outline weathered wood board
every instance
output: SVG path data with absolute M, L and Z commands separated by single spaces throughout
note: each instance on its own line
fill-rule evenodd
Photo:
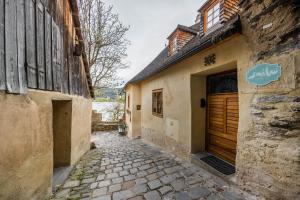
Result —
M 33 0 L 26 0 L 25 8 L 26 14 L 26 62 L 28 87 L 31 88 L 37 88 L 38 84 L 37 83 L 37 75 L 36 54 L 36 38 L 35 17 L 35 1 Z
M 49 13 L 46 10 L 45 15 L 45 57 L 46 83 L 46 89 L 48 90 L 52 90 L 53 88 L 53 84 L 52 65 L 52 19 Z
M 17 60 L 18 64 L 19 84 L 19 90 L 21 94 L 26 94 L 27 92 L 27 84 L 25 68 L 25 0 L 17 0 L 17 31 L 16 29 L 17 35 Z
M 45 62 L 45 51 L 44 44 L 45 46 L 44 35 L 44 7 L 40 0 L 37 0 L 36 3 L 36 25 L 37 33 L 36 37 L 37 45 L 37 59 L 38 79 L 38 88 L 41 89 L 45 89 L 46 87 Z
M 5 63 L 5 57 L 4 52 L 5 54 L 4 47 L 5 49 L 4 43 L 5 39 L 4 34 L 4 22 L 5 12 L 4 8 L 5 8 L 4 4 L 4 0 L 0 0 L 0 90 L 5 90 L 6 88 Z
M 5 90 L 9 93 L 20 94 L 26 94 L 29 88 L 63 92 L 63 93 L 80 95 L 89 97 L 89 90 L 84 65 L 80 56 L 74 56 L 74 50 L 77 37 L 75 30 L 72 9 L 69 1 L 51 0 L 0 0 L 0 90 Z
M 17 12 L 16 14 L 17 8 L 17 1 L 15 0 L 6 0 L 5 3 L 5 41 L 6 39 L 5 46 L 5 54 L 6 76 L 6 81 L 7 91 L 10 93 L 19 93 L 19 83 L 18 66 L 17 53 L 18 49 L 17 40 L 17 31 L 16 33 L 17 27 Z

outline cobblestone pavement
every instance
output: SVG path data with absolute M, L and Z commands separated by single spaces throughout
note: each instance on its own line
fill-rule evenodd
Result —
M 254 197 L 234 187 L 230 186 L 222 180 L 212 175 L 205 170 L 160 150 L 144 143 L 140 140 L 131 140 L 125 137 L 118 136 L 118 133 L 99 133 L 92 137 L 95 141 L 97 148 L 89 152 L 78 162 L 70 176 L 64 184 L 54 195 L 53 199 L 79 199 L 86 200 L 90 199 L 97 200 L 119 200 L 123 199 L 140 200 L 144 199 L 149 200 L 155 200 L 164 199 L 168 200 L 175 199 L 181 200 L 198 199 L 205 199 L 209 200 L 222 199 L 227 199 L 231 200 L 240 199 L 255 199 Z

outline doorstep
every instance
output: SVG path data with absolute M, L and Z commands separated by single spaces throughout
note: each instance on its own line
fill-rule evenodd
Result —
M 55 168 L 53 169 L 52 186 L 52 192 L 55 192 L 65 181 L 68 177 L 72 170 L 74 166 L 69 166 L 67 167 L 63 167 Z
M 230 184 L 232 184 L 236 185 L 236 178 L 235 173 L 234 173 L 230 175 L 226 175 L 220 172 L 205 162 L 201 160 L 203 158 L 208 156 L 212 156 L 213 155 L 207 152 L 200 152 L 202 153 L 192 154 L 191 155 L 191 162 L 196 165 L 206 170 L 212 174 L 222 179 Z M 227 162 L 223 160 L 223 161 L 227 163 Z

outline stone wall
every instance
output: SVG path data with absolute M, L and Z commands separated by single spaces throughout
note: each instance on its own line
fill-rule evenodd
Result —
M 241 109 L 241 120 L 249 123 L 248 127 L 241 130 L 238 139 L 237 170 L 237 179 L 239 184 L 252 192 L 270 199 L 297 199 L 300 194 L 300 150 L 299 146 L 300 142 L 300 93 L 299 82 L 300 60 L 300 25 L 299 21 L 300 15 L 299 6 L 291 0 L 245 0 L 240 3 L 241 9 L 241 18 L 243 29 L 243 33 L 253 53 L 252 58 L 252 63 L 279 63 L 283 71 L 282 76 L 279 81 L 270 84 L 266 86 L 250 87 L 242 88 L 241 95 L 244 96 Z
M 97 112 L 93 110 L 92 113 L 92 132 L 101 131 L 108 131 L 117 130 L 118 128 L 118 123 L 116 122 L 106 122 L 102 121 L 102 114 Z

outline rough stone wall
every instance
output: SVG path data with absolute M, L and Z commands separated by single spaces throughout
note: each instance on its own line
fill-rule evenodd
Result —
M 92 132 L 101 131 L 108 131 L 117 130 L 118 128 L 118 123 L 116 122 L 103 122 L 102 119 L 102 114 L 97 112 L 93 110 L 92 113 Z
M 240 3 L 241 10 L 240 14 L 243 28 L 243 33 L 253 53 L 252 58 L 253 63 L 279 63 L 284 71 L 279 81 L 270 84 L 266 86 L 257 87 L 249 89 L 242 88 L 245 98 L 249 104 L 249 115 L 241 113 L 242 118 L 249 121 L 248 130 L 239 133 L 238 143 L 237 166 L 237 179 L 239 184 L 249 190 L 267 199 L 295 199 L 299 198 L 300 192 L 300 115 L 300 90 L 299 86 L 300 56 L 300 24 L 299 20 L 300 16 L 299 2 L 290 0 L 245 0 Z M 248 112 L 245 110 L 241 112 Z

